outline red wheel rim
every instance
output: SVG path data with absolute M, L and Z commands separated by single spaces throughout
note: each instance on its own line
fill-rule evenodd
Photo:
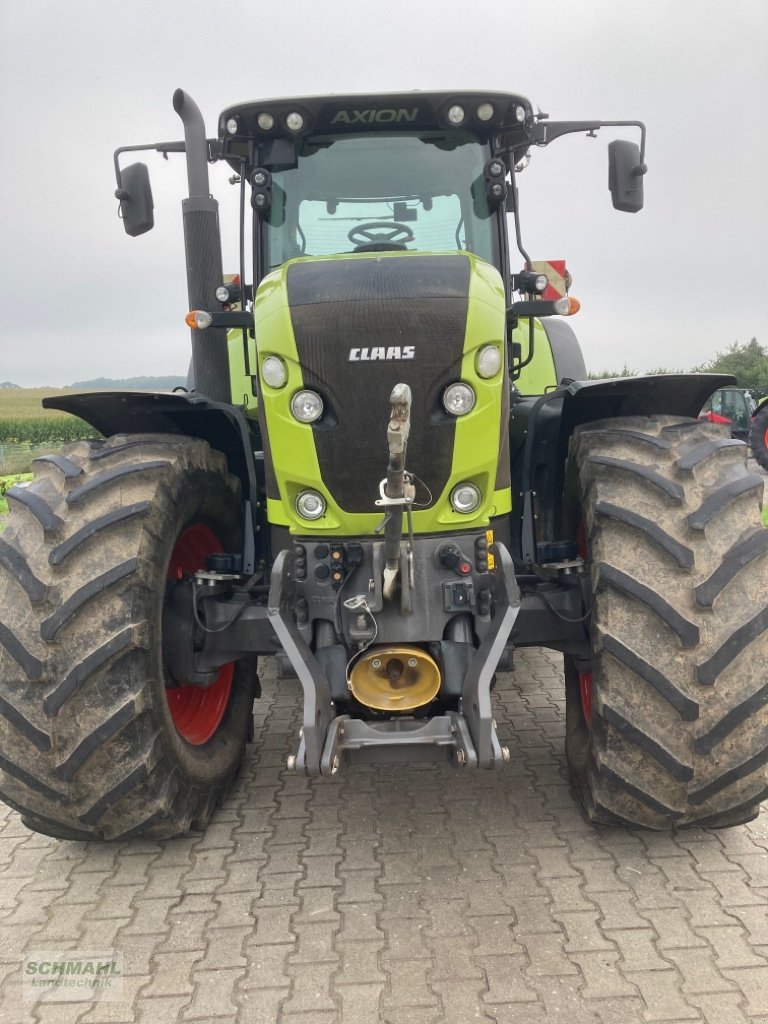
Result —
M 766 429 L 763 440 L 764 449 L 768 452 L 768 429 Z
M 593 672 L 579 672 L 578 676 L 582 710 L 585 722 L 588 728 L 591 728 L 592 714 Z M 577 526 L 577 547 L 579 555 L 585 562 L 589 561 L 586 526 L 584 519 L 580 519 Z
M 220 725 L 228 705 L 233 683 L 234 662 L 222 666 L 214 683 L 207 687 L 188 685 L 166 689 L 166 699 L 176 730 L 191 745 L 203 745 L 213 737 Z M 167 574 L 168 580 L 176 580 L 205 567 L 206 556 L 220 552 L 224 549 L 213 531 L 205 524 L 195 524 L 185 529 L 179 537 L 171 555 Z
M 578 675 L 582 709 L 585 721 L 588 727 L 591 727 L 592 713 L 593 672 L 580 672 Z

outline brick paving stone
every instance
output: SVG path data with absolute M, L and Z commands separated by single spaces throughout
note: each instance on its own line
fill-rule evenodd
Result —
M 194 971 L 192 977 L 194 988 L 194 997 L 183 1013 L 182 1019 L 186 1021 L 193 1020 L 207 1021 L 230 1016 L 236 1017 L 238 1008 L 234 1001 L 235 988 L 244 971 L 237 969 L 231 970 L 219 970 L 200 972 Z
M 189 996 L 195 991 L 191 976 L 193 968 L 196 970 L 202 958 L 202 951 L 194 951 L 167 953 L 155 953 L 152 958 L 152 983 L 141 991 L 141 997 L 145 999 L 172 996 Z
M 722 971 L 725 977 L 736 984 L 747 999 L 746 1013 L 751 1016 L 762 1014 L 768 1015 L 768 966 L 761 967 L 729 970 Z
M 657 947 L 662 951 L 666 949 L 703 947 L 707 945 L 706 941 L 692 931 L 686 919 L 684 912 L 678 909 L 642 910 L 642 915 L 652 924 L 658 936 Z
M 566 936 L 560 932 L 525 936 L 520 942 L 530 958 L 530 967 L 528 972 L 530 976 L 558 976 L 572 974 L 578 974 L 578 968 L 571 958 L 566 956 L 564 951 Z
M 708 873 L 706 877 L 713 884 L 720 894 L 724 909 L 729 909 L 733 907 L 746 906 L 760 904 L 764 906 L 768 903 L 768 899 L 748 884 L 748 876 L 743 872 L 716 872 Z
M 381 983 L 386 980 L 386 976 L 380 965 L 381 954 L 385 947 L 383 940 L 375 942 L 361 942 L 348 944 L 337 941 L 336 948 L 339 958 L 339 966 L 335 978 L 335 985 Z M 428 963 L 428 961 L 413 961 L 419 964 Z
M 662 970 L 669 970 L 673 966 L 668 959 L 663 958 L 658 954 L 655 943 L 656 933 L 650 929 L 636 929 L 614 929 L 610 931 L 605 931 L 606 936 L 612 940 L 621 952 L 622 960 L 622 971 L 627 972 Z
M 594 999 L 614 997 L 618 998 L 635 996 L 637 992 L 635 986 L 624 978 L 616 965 L 620 958 L 619 953 L 602 951 L 588 953 L 584 952 L 572 954 L 572 959 L 578 966 L 585 980 L 581 993 L 582 998 L 590 1000 Z
M 473 958 L 475 947 L 473 942 L 462 937 L 431 939 L 429 943 L 430 952 L 433 959 L 433 966 L 429 972 L 429 980 L 432 985 L 444 981 L 450 981 L 454 979 L 483 980 L 483 973 Z
M 383 1006 L 385 1010 L 397 1007 L 429 1007 L 437 1004 L 438 999 L 434 991 L 429 987 L 427 975 L 432 963 L 428 960 L 399 960 L 383 955 L 380 960 L 387 982 L 383 997 Z
M 743 1005 L 743 997 L 737 994 L 716 993 L 703 995 L 690 995 L 687 1000 L 699 1010 L 707 1024 L 764 1024 L 766 1018 L 747 1017 Z
M 380 1017 L 380 1003 L 384 985 L 374 983 L 361 985 L 346 985 L 337 989 L 337 995 L 341 1003 L 341 1017 L 357 1024 L 378 1024 Z
M 292 982 L 291 992 L 283 1007 L 284 1014 L 308 1013 L 317 1013 L 321 1011 L 337 1011 L 337 1004 L 331 993 L 331 979 L 336 969 L 333 963 L 306 964 L 290 967 L 289 972 Z
M 666 950 L 665 956 L 677 967 L 683 979 L 681 990 L 684 994 L 703 994 L 721 992 L 734 991 L 736 986 L 722 975 L 710 951 L 701 949 L 689 950 Z
M 647 973 L 638 972 L 631 975 L 631 982 L 639 989 L 647 1007 L 644 1017 L 647 1021 L 666 1021 L 699 1020 L 700 1016 L 697 1009 L 690 1005 L 683 996 L 680 989 L 680 978 L 676 970 L 666 972 L 656 971 Z
M 768 966 L 764 958 L 756 954 L 749 946 L 746 940 L 746 933 L 743 927 L 738 925 L 731 927 L 703 928 L 697 929 L 697 933 L 706 938 L 715 951 L 716 955 L 716 962 L 718 969 L 741 967 L 753 967 Z
M 615 950 L 615 945 L 604 936 L 597 925 L 600 915 L 595 912 L 571 912 L 552 915 L 563 925 L 568 937 L 565 949 L 567 953 L 584 951 L 609 950 Z
M 507 1003 L 520 1003 L 536 1001 L 538 997 L 535 990 L 526 979 L 525 972 L 529 962 L 525 954 L 477 957 L 477 962 L 486 974 L 488 990 L 483 997 L 483 1001 L 488 1004 Z
M 189 1003 L 189 996 L 154 996 L 150 998 L 144 998 L 143 990 L 135 1002 L 136 1024 L 177 1024 L 182 1011 Z

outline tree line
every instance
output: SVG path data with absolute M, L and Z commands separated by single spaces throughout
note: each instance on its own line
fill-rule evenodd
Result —
M 717 352 L 711 360 L 696 366 L 687 371 L 681 369 L 655 368 L 643 371 L 647 374 L 652 375 L 691 372 L 700 373 L 721 373 L 735 375 L 739 387 L 752 390 L 756 395 L 763 396 L 768 394 L 768 350 L 757 342 L 757 338 L 753 337 L 749 342 L 743 343 L 734 342 L 725 351 Z M 605 370 L 588 374 L 590 379 L 602 379 L 616 377 L 638 376 L 641 372 L 625 366 L 620 370 Z

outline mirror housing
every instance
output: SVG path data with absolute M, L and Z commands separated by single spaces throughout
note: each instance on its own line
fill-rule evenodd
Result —
M 120 175 L 120 185 L 115 194 L 120 201 L 120 213 L 126 233 L 133 238 L 148 231 L 154 226 L 153 200 L 147 164 L 135 163 L 123 169 Z
M 637 212 L 643 208 L 643 176 L 648 168 L 640 162 L 640 149 L 637 144 L 624 140 L 614 140 L 608 145 L 609 165 L 609 189 L 611 193 L 613 206 L 617 210 L 625 212 Z

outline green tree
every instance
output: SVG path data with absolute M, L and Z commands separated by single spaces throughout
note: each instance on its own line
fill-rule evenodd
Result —
M 718 352 L 712 360 L 694 368 L 693 372 L 727 373 L 736 376 L 739 387 L 753 389 L 760 395 L 768 394 L 768 352 L 754 337 L 747 343 L 740 344 L 734 341 L 724 352 Z

